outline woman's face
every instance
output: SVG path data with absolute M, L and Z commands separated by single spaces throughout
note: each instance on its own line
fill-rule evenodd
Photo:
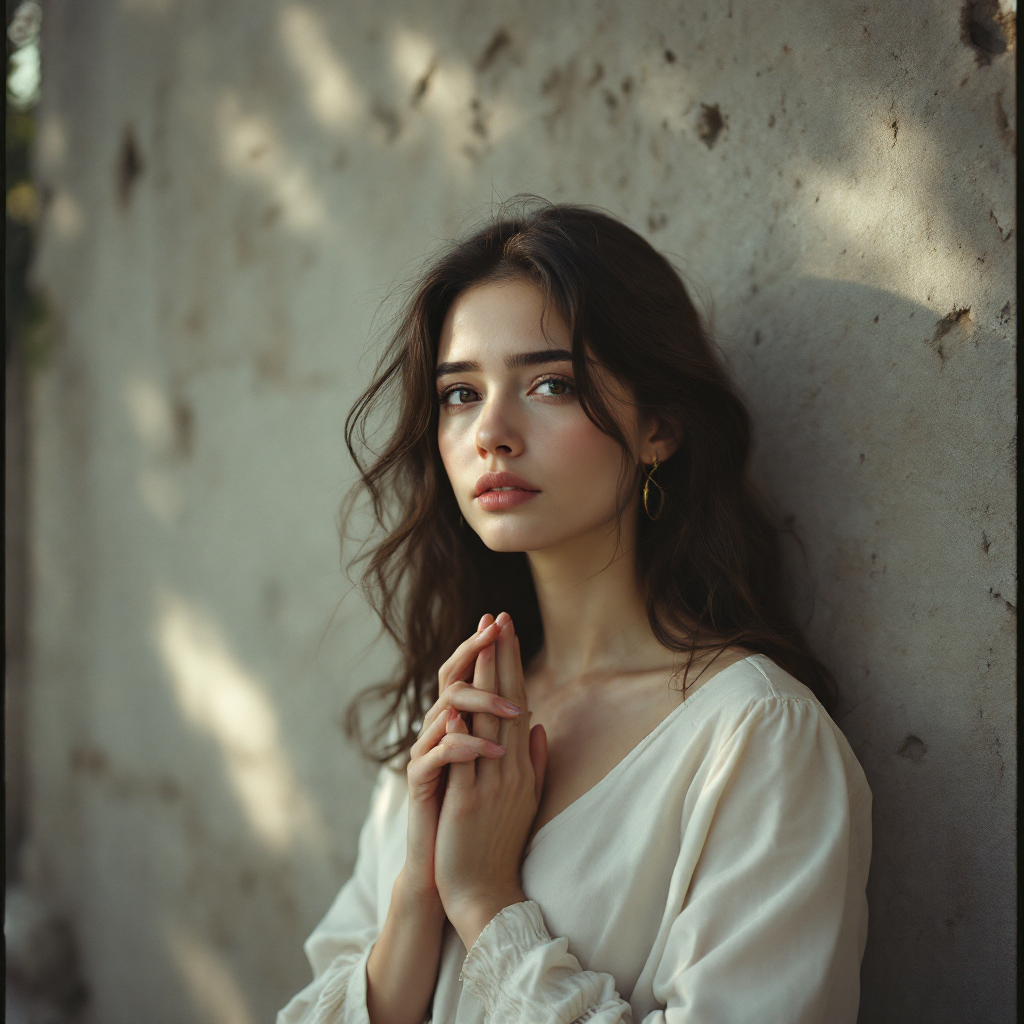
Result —
M 544 314 L 544 293 L 528 280 L 507 280 L 476 285 L 460 295 L 450 309 L 442 328 L 437 365 L 437 389 L 441 406 L 438 433 L 440 453 L 464 518 L 492 551 L 541 551 L 593 534 L 605 536 L 614 525 L 623 481 L 623 450 L 585 415 L 577 400 L 573 377 L 569 326 L 553 307 Z M 630 439 L 639 437 L 638 415 L 621 390 L 606 383 L 613 411 Z

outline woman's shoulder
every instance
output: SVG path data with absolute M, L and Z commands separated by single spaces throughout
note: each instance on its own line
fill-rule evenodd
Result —
M 849 785 L 858 792 L 869 793 L 862 769 L 846 737 L 809 688 L 767 656 L 753 653 L 729 666 L 708 682 L 703 702 L 699 700 L 704 687 L 694 695 L 693 719 L 718 739 L 710 743 L 709 753 L 728 744 L 733 737 L 740 737 L 743 744 L 752 743 L 759 748 L 776 751 L 780 762 L 796 764 L 794 754 L 803 748 L 815 757 L 841 763 Z
M 685 702 L 705 713 L 729 716 L 748 712 L 758 705 L 797 701 L 806 702 L 825 713 L 811 690 L 765 655 L 749 653 L 744 657 L 738 658 L 714 675 Z

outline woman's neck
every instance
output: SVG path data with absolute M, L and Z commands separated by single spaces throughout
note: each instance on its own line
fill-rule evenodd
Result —
M 533 665 L 554 683 L 568 682 L 591 673 L 642 671 L 661 667 L 671 660 L 671 654 L 657 642 L 650 628 L 647 613 L 637 585 L 635 559 L 636 523 L 625 516 L 618 531 L 613 523 L 608 529 L 578 537 L 557 547 L 528 554 L 544 629 L 544 644 Z

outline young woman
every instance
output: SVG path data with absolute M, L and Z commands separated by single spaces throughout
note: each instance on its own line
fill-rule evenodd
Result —
M 385 703 L 374 741 L 381 769 L 352 877 L 305 946 L 316 978 L 281 1011 L 277 1024 L 571 1024 L 658 1024 L 854 1024 L 866 927 L 865 887 L 870 851 L 870 794 L 855 756 L 825 710 L 832 696 L 830 676 L 807 648 L 786 607 L 777 539 L 746 478 L 749 419 L 675 271 L 639 236 L 609 216 L 583 207 L 522 204 L 444 252 L 421 277 L 378 372 L 350 416 L 347 435 L 382 535 L 366 566 L 367 591 L 402 656 L 397 678 L 368 695 Z M 372 462 L 363 458 L 375 412 L 390 418 L 392 436 Z

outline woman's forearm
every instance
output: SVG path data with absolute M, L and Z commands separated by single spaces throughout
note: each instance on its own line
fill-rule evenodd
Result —
M 371 1024 L 422 1024 L 428 1014 L 437 976 L 445 916 L 439 896 L 419 895 L 404 881 L 404 871 L 396 881 L 384 926 L 367 962 L 367 1008 Z

